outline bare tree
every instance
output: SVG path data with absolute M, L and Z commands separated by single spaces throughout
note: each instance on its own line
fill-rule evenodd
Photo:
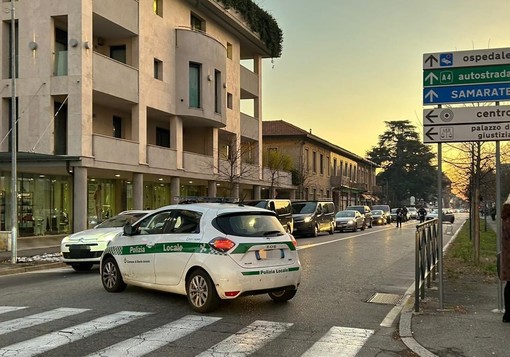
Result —
M 290 156 L 281 152 L 277 150 L 268 150 L 264 155 L 263 159 L 264 167 L 268 169 L 270 173 L 270 192 L 271 198 L 276 198 L 275 189 L 279 184 L 280 175 L 282 171 L 291 171 L 292 167 L 292 160 Z

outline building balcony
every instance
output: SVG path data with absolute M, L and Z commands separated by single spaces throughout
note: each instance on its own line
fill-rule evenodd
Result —
M 176 169 L 176 159 L 177 155 L 176 150 L 168 148 L 152 145 L 147 145 L 147 162 L 150 168 L 174 170 Z
M 100 1 L 93 1 L 93 13 L 94 29 L 95 35 L 108 34 L 113 34 L 117 32 L 117 27 L 121 27 L 135 34 L 138 34 L 139 6 L 139 0 L 122 0 L 122 6 L 119 6 L 118 0 L 102 0 Z
M 331 186 L 336 187 L 344 187 L 349 188 L 352 186 L 352 182 L 349 176 L 331 176 L 330 180 Z
M 93 87 L 94 91 L 100 92 L 108 95 L 126 100 L 133 103 L 138 103 L 139 82 L 138 81 L 138 70 L 132 67 L 95 52 L 93 53 Z
M 242 137 L 244 137 L 257 141 L 259 141 L 259 120 L 246 114 L 242 113 L 241 112 L 240 119 L 240 133 Z
M 223 128 L 226 124 L 226 62 L 227 58 L 225 45 L 203 31 L 195 31 L 188 28 L 177 28 L 176 33 L 176 83 L 183 84 L 176 87 L 176 114 L 180 116 L 194 119 L 195 124 L 212 127 Z M 189 79 L 190 64 L 199 64 L 199 80 L 200 102 L 197 107 L 190 107 Z
M 242 99 L 253 99 L 259 97 L 259 78 L 257 74 L 251 71 L 245 67 L 241 65 L 240 68 L 240 74 L 241 96 Z
M 92 153 L 96 161 L 125 165 L 139 165 L 139 145 L 137 142 L 95 134 L 93 136 L 93 151 Z
M 213 157 L 208 155 L 199 154 L 185 151 L 183 154 L 183 169 L 187 172 L 192 173 L 205 174 L 212 175 L 213 169 L 214 171 Z

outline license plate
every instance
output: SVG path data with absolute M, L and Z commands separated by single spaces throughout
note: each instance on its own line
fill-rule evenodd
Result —
M 274 249 L 272 250 L 259 250 L 255 252 L 257 260 L 276 259 L 282 259 L 285 257 L 284 250 L 282 249 Z

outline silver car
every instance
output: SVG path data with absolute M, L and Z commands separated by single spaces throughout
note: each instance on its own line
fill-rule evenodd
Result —
M 359 229 L 364 230 L 365 228 L 364 223 L 364 219 L 363 215 L 359 212 L 354 210 L 344 210 L 336 213 L 335 218 L 335 230 L 342 232 L 345 230 L 349 230 L 354 232 Z

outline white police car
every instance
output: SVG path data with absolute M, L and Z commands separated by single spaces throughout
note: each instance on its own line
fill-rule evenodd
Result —
M 124 211 L 115 216 L 108 219 L 97 225 L 92 229 L 77 232 L 63 238 L 61 242 L 61 252 L 64 263 L 72 266 L 77 271 L 87 271 L 91 269 L 94 264 L 99 264 L 101 256 L 109 241 L 116 235 L 122 232 L 122 227 L 127 223 L 134 223 L 151 211 L 145 210 L 130 210 Z
M 283 302 L 293 298 L 300 284 L 301 270 L 294 237 L 283 229 L 274 212 L 256 207 L 221 203 L 192 203 L 162 207 L 134 224 L 125 226 L 124 233 L 113 238 L 101 259 L 101 278 L 104 288 L 110 292 L 120 292 L 129 284 L 185 295 L 193 309 L 198 312 L 208 312 L 214 310 L 222 299 L 234 299 L 241 296 L 267 293 L 274 301 Z

